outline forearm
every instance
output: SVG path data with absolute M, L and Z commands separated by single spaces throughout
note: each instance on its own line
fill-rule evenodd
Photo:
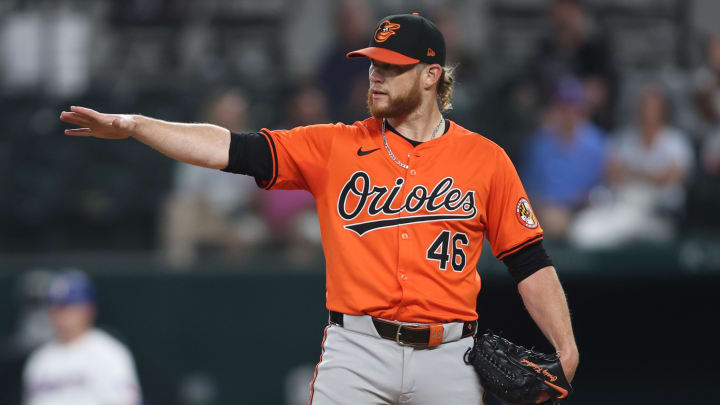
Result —
M 623 164 L 617 161 L 613 160 L 609 162 L 609 163 L 606 169 L 606 177 L 609 183 L 613 185 L 618 185 L 616 184 L 622 183 L 623 179 L 626 175 L 627 172 Z
M 168 122 L 133 114 L 132 119 L 131 136 L 143 143 L 155 149 L 173 159 L 190 164 L 216 169 L 224 169 L 228 164 L 228 154 L 230 142 L 230 131 L 221 127 L 209 124 L 189 124 Z
M 563 371 L 571 378 L 574 374 L 579 356 L 572 328 L 569 311 L 565 295 L 554 268 L 550 266 L 538 271 L 518 284 L 518 290 L 529 313 L 540 329 L 559 353 L 564 368 L 570 368 Z
M 658 187 L 662 187 L 666 186 L 670 184 L 679 183 L 684 177 L 686 173 L 684 169 L 678 165 L 674 165 L 662 172 L 657 173 L 653 172 L 649 172 L 643 173 L 648 182 Z

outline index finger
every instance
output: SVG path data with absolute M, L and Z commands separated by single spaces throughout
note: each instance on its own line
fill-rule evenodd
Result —
M 78 106 L 71 106 L 71 111 L 77 113 L 81 115 L 84 115 L 89 117 L 95 119 L 99 118 L 100 113 L 92 109 L 84 107 Z
M 60 120 L 64 122 L 76 125 L 87 126 L 91 121 L 75 112 L 67 112 L 63 111 L 60 116 Z

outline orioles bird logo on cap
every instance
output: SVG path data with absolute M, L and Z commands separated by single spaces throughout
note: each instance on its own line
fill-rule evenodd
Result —
M 390 22 L 389 20 L 385 20 L 381 25 L 375 32 L 374 39 L 378 42 L 384 42 L 392 35 L 396 34 L 395 30 L 400 28 L 400 24 Z

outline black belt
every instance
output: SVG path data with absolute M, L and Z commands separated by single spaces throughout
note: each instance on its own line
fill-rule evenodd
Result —
M 387 321 L 373 317 L 372 321 L 378 334 L 383 338 L 393 340 L 402 345 L 422 347 L 435 346 L 437 343 L 438 336 L 433 336 L 433 333 L 439 329 L 434 329 L 437 325 L 418 326 L 410 325 L 405 325 Z M 464 322 L 463 329 L 462 338 L 474 335 L 477 328 L 477 321 Z M 331 323 L 343 326 L 343 314 L 335 311 L 330 311 L 329 319 Z M 442 336 L 439 336 L 440 342 L 442 341 Z M 431 338 L 435 337 L 435 343 Z

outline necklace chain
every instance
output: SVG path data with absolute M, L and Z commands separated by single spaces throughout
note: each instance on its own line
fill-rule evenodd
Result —
M 407 164 L 400 162 L 395 156 L 390 148 L 385 134 L 386 130 L 386 121 L 387 120 L 383 119 L 382 124 L 382 136 L 385 148 L 390 158 L 398 165 L 402 168 L 406 170 L 410 167 Z M 435 139 L 440 128 L 444 126 L 445 119 L 441 115 L 441 119 L 433 131 L 432 138 L 431 136 L 430 140 Z

